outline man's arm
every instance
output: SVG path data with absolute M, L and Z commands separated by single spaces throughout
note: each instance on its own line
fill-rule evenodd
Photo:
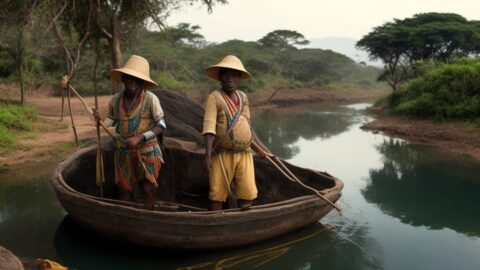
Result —
M 147 141 L 154 138 L 163 132 L 163 128 L 157 125 L 150 130 L 138 135 L 127 139 L 126 142 L 129 148 L 133 148 L 141 142 L 143 141 Z

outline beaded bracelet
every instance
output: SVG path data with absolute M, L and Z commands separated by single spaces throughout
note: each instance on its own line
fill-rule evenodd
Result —
M 148 141 L 154 138 L 155 138 L 155 134 L 151 131 L 150 130 L 145 132 L 144 131 L 143 136 L 144 136 L 146 141 Z

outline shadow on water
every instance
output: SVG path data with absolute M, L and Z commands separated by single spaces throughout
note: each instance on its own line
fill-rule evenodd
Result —
M 255 268 L 264 269 L 319 269 L 327 266 L 333 269 L 381 269 L 378 263 L 373 263 L 358 245 L 348 238 L 336 233 L 336 228 L 318 223 L 287 235 L 262 243 L 248 247 L 224 250 L 173 252 L 151 249 L 113 242 L 109 239 L 96 235 L 80 226 L 69 216 L 66 216 L 57 229 L 54 238 L 54 245 L 61 262 L 70 267 L 80 269 L 251 269 Z M 345 258 L 344 253 L 348 252 L 349 256 Z M 362 239 L 357 235 L 352 238 Z M 356 234 L 363 233 L 361 229 Z
M 375 204 L 385 213 L 399 219 L 403 223 L 415 226 L 426 226 L 434 230 L 448 228 L 470 236 L 480 236 L 480 215 L 478 215 L 478 207 L 480 203 L 480 166 L 476 163 L 470 160 L 460 158 L 454 159 L 427 147 L 412 146 L 400 141 L 389 139 L 384 142 L 376 148 L 384 157 L 383 167 L 379 169 L 374 169 L 369 172 L 369 177 L 367 184 L 362 193 L 367 201 Z
M 266 111 L 256 116 L 253 123 L 255 132 L 264 144 L 276 155 L 285 159 L 289 159 L 299 153 L 300 149 L 296 146 L 291 145 L 300 138 L 304 138 L 310 140 L 317 138 L 326 139 L 346 131 L 351 126 L 354 121 L 352 117 L 351 113 L 343 113 L 338 111 L 339 109 L 352 111 L 348 108 L 343 108 L 335 107 L 336 112 L 327 112 L 295 113 L 286 115 L 273 111 Z

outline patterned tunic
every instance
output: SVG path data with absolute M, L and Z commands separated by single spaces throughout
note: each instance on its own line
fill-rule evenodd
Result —
M 158 124 L 165 128 L 162 124 L 164 116 L 159 100 L 155 95 L 147 91 L 142 91 L 136 99 L 128 112 L 124 108 L 124 91 L 113 96 L 109 104 L 107 118 L 104 123 L 116 126 L 116 148 L 114 157 L 115 167 L 115 183 L 120 186 L 123 190 L 132 191 L 137 181 L 147 179 L 157 188 L 156 180 L 158 177 L 162 162 L 164 162 L 157 138 L 152 139 L 138 144 L 135 149 L 129 149 L 125 143 L 127 139 L 138 135 L 150 130 Z
M 238 104 L 236 104 L 227 96 L 221 91 L 213 91 L 208 97 L 205 107 L 205 113 L 203 125 L 203 130 L 202 134 L 210 133 L 215 135 L 214 145 L 214 149 L 218 151 L 231 151 L 236 152 L 249 151 L 252 138 L 252 134 L 250 122 L 250 114 L 248 100 L 246 94 L 240 91 L 236 91 L 235 93 Z

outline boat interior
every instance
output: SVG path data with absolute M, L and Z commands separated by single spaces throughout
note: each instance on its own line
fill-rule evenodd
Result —
M 171 146 L 167 145 L 163 148 L 164 162 L 158 181 L 159 186 L 157 192 L 157 210 L 172 211 L 205 211 L 209 206 L 208 193 L 209 189 L 208 178 L 203 166 L 204 155 L 198 150 L 185 149 L 185 147 Z M 113 146 L 103 147 L 103 158 L 105 181 L 102 189 L 103 196 L 100 196 L 100 188 L 95 184 L 96 174 L 96 152 L 95 148 L 78 156 L 65 166 L 60 173 L 66 184 L 75 190 L 88 196 L 92 196 L 97 199 L 142 208 L 142 193 L 137 187 L 134 192 L 134 202 L 130 203 L 116 200 L 118 191 L 114 181 L 113 156 Z M 253 205 L 258 206 L 280 202 L 299 197 L 314 194 L 313 192 L 290 180 L 267 160 L 256 157 L 254 161 L 256 182 L 258 191 L 258 196 Z M 328 189 L 335 186 L 335 179 L 328 174 L 298 167 L 285 163 L 289 170 L 306 185 L 316 189 L 323 193 Z M 234 195 L 234 185 L 231 191 Z M 229 208 L 227 204 L 224 208 Z

